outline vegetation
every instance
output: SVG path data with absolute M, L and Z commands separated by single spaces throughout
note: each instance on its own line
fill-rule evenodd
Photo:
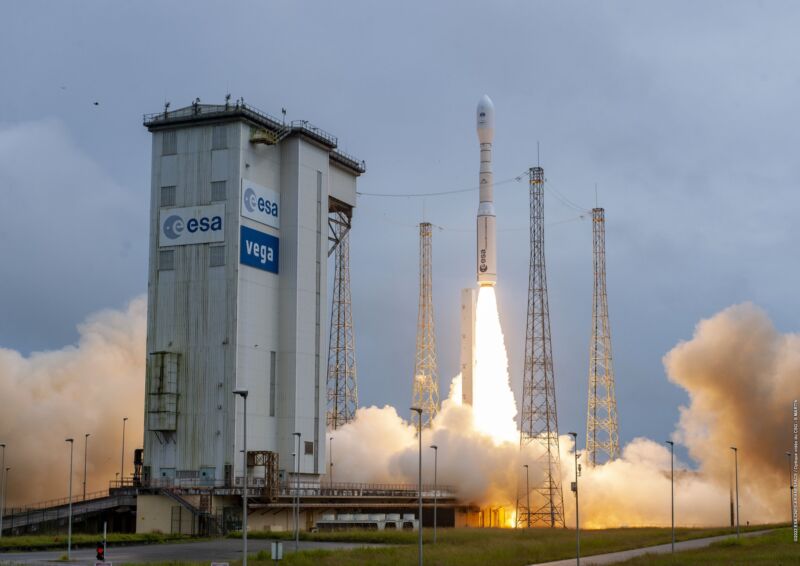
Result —
M 779 565 L 800 564 L 800 547 L 792 541 L 792 530 L 787 528 L 782 528 L 760 536 L 746 537 L 740 539 L 732 538 L 717 542 L 706 548 L 679 552 L 674 555 L 646 555 L 620 563 L 626 566 L 637 566 L 684 565 L 688 566 L 714 564 L 737 565 Z
M 432 530 L 426 528 L 424 535 L 426 564 L 435 565 L 457 564 L 462 565 L 522 565 L 574 557 L 575 530 L 551 529 L 516 530 L 504 529 L 439 529 L 436 546 L 432 544 Z M 393 545 L 387 546 L 341 550 L 315 550 L 284 554 L 283 566 L 386 565 L 417 564 L 416 532 L 397 532 L 353 531 L 330 533 L 303 533 L 300 539 L 307 540 L 368 543 Z M 670 530 L 661 528 L 636 528 L 581 531 L 582 555 L 599 554 L 667 543 L 670 539 Z M 676 539 L 680 540 L 730 534 L 730 529 L 676 529 Z M 250 538 L 291 539 L 291 533 L 251 533 Z M 250 560 L 250 564 L 267 566 L 271 563 L 267 552 L 261 552 Z M 753 526 L 750 530 L 764 529 Z
M 67 543 L 67 535 L 61 534 L 57 535 L 37 535 L 3 536 L 0 540 L 0 552 L 7 551 L 24 551 L 66 547 Z M 138 534 L 130 533 L 108 533 L 107 540 L 109 545 L 150 544 L 178 541 L 188 541 L 192 538 L 184 535 L 168 535 L 157 533 Z M 93 547 L 98 541 L 102 540 L 102 534 L 93 535 L 85 534 L 72 534 L 72 548 Z

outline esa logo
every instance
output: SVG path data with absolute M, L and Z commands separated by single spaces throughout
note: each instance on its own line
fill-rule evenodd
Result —
M 181 215 L 171 215 L 164 221 L 163 228 L 164 235 L 171 240 L 176 240 L 185 232 L 192 234 L 199 232 L 203 233 L 211 231 L 214 232 L 222 229 L 222 220 L 221 216 L 203 216 L 186 220 Z
M 252 213 L 258 211 L 272 217 L 278 218 L 279 214 L 278 203 L 257 195 L 253 188 L 249 187 L 245 191 L 243 200 L 247 212 Z

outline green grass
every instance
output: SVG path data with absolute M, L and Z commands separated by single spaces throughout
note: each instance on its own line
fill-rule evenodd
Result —
M 717 542 L 706 548 L 679 552 L 674 555 L 654 555 L 650 554 L 619 563 L 626 566 L 695 565 L 721 564 L 728 565 L 800 565 L 800 544 L 792 542 L 792 531 L 787 527 L 762 535 L 738 539 L 734 538 Z
M 432 544 L 432 531 L 427 528 L 424 532 L 425 562 L 429 565 L 444 565 L 455 564 L 469 566 L 498 565 L 521 565 L 574 557 L 575 533 L 571 530 L 534 529 L 530 531 L 505 529 L 439 529 L 437 545 Z M 356 532 L 303 533 L 302 540 L 343 541 L 394 545 L 375 548 L 362 548 L 347 550 L 317 550 L 286 554 L 281 566 L 336 566 L 340 565 L 369 566 L 417 564 L 416 533 L 400 532 Z M 670 530 L 661 528 L 640 528 L 581 531 L 582 555 L 599 554 L 640 547 L 667 543 L 670 539 Z M 728 528 L 711 529 L 676 529 L 676 540 L 683 540 L 731 533 Z M 250 538 L 291 538 L 291 533 L 251 533 Z M 266 566 L 272 563 L 266 553 L 258 553 L 248 563 Z M 765 528 L 753 526 L 749 530 Z
M 3 536 L 0 540 L 0 552 L 7 551 L 23 551 L 67 547 L 67 535 L 22 535 L 20 536 Z M 151 544 L 178 541 L 188 541 L 192 538 L 184 535 L 168 535 L 156 533 L 139 534 L 129 533 L 108 533 L 107 540 L 109 545 L 134 544 Z M 72 534 L 72 548 L 93 547 L 98 541 L 102 540 L 102 534 L 91 535 L 85 534 Z

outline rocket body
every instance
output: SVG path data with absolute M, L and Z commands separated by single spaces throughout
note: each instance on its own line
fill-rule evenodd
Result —
M 479 195 L 479 205 L 477 215 L 477 281 L 479 286 L 494 286 L 497 280 L 496 257 L 496 220 L 493 202 L 492 145 L 494 133 L 494 107 L 490 98 L 485 94 L 479 101 L 477 109 L 477 130 L 480 146 Z

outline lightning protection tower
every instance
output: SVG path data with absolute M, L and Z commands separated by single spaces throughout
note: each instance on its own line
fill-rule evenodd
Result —
M 561 480 L 558 429 L 545 262 L 544 237 L 544 172 L 540 166 L 529 169 L 530 203 L 530 250 L 529 287 L 520 436 L 520 447 L 536 444 L 540 454 L 538 461 L 531 464 L 537 478 L 531 488 L 530 495 L 524 492 L 517 502 L 517 526 L 529 525 L 533 526 L 564 527 L 563 496 Z
M 418 320 L 416 344 L 416 357 L 413 387 L 413 406 L 422 408 L 422 427 L 428 427 L 439 410 L 439 387 L 438 358 L 436 345 L 433 306 L 432 299 L 432 225 L 428 223 L 420 223 L 420 282 Z
M 353 420 L 358 404 L 354 332 L 353 328 L 349 260 L 349 237 L 350 221 L 344 214 L 329 216 L 329 224 L 333 237 L 335 260 L 335 271 L 333 287 L 327 381 L 327 425 L 329 430 L 333 430 Z
M 608 312 L 606 284 L 605 223 L 604 208 L 594 208 L 592 211 L 593 229 L 594 285 L 592 328 L 592 335 L 590 347 L 590 358 L 586 448 L 590 465 L 594 465 L 614 459 L 619 456 L 619 446 L 618 423 L 615 390 L 615 380 L 612 359 L 611 339 Z

